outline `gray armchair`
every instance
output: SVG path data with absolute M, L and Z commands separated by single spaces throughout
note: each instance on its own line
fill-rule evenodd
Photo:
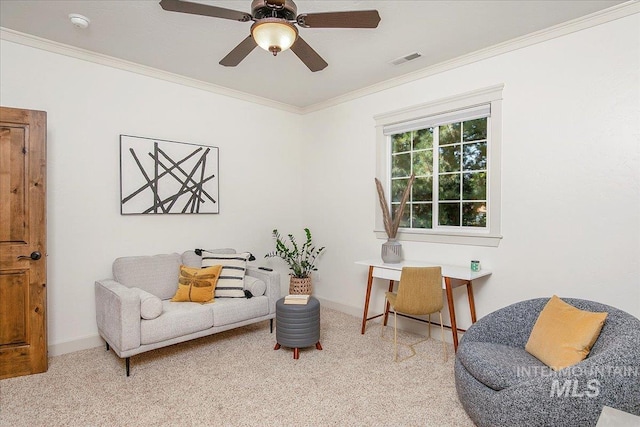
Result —
M 562 298 L 568 303 L 580 309 L 608 313 L 604 326 L 588 357 L 580 363 L 556 372 L 525 351 L 524 348 L 539 314 L 549 299 L 541 298 L 516 303 L 485 316 L 469 328 L 460 342 L 455 360 L 455 379 L 458 396 L 469 417 L 479 426 L 595 426 L 604 405 L 640 416 L 640 320 L 625 312 L 610 306 L 585 300 Z

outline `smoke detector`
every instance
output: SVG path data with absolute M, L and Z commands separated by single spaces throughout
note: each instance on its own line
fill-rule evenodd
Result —
M 73 25 L 79 28 L 84 29 L 88 28 L 90 22 L 89 18 L 79 14 L 69 14 L 69 18 Z

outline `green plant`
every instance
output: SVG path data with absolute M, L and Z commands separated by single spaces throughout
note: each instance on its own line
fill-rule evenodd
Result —
M 300 247 L 297 243 L 295 238 L 292 234 L 288 234 L 289 242 L 285 242 L 281 235 L 279 234 L 277 229 L 272 230 L 273 235 L 276 239 L 276 250 L 266 254 L 264 258 L 271 257 L 280 257 L 289 265 L 289 269 L 293 271 L 292 276 L 299 278 L 305 278 L 309 277 L 312 271 L 317 271 L 315 264 L 318 257 L 326 247 L 315 248 L 312 243 L 312 236 L 309 228 L 304 228 L 306 240 Z

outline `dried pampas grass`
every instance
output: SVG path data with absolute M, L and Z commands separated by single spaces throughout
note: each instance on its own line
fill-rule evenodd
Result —
M 391 207 L 387 202 L 381 182 L 376 178 L 374 178 L 383 215 L 383 220 L 386 233 L 388 237 L 392 239 L 396 238 L 397 233 L 404 210 L 410 194 L 410 190 L 415 179 L 415 175 L 413 174 L 409 177 L 409 181 L 401 199 L 400 203 L 392 219 L 390 211 Z

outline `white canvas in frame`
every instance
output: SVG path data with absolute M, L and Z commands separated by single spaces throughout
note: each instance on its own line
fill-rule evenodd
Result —
M 209 146 L 124 135 L 120 135 L 121 214 L 215 214 L 219 212 L 219 179 L 218 175 L 219 165 L 218 148 Z

